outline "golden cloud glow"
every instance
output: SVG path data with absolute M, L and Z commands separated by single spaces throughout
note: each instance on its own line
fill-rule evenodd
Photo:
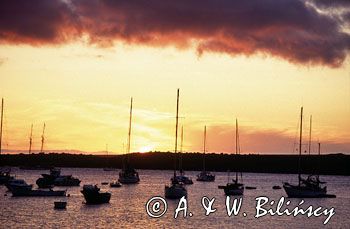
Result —
M 147 151 L 151 150 L 172 151 L 174 147 L 175 123 L 176 88 L 180 88 L 180 123 L 185 129 L 184 151 L 202 151 L 202 126 L 208 125 L 208 151 L 232 152 L 234 118 L 238 117 L 242 130 L 242 147 L 246 152 L 265 153 L 291 152 L 291 146 L 285 144 L 293 139 L 298 120 L 299 107 L 303 105 L 305 109 L 305 118 L 312 114 L 314 118 L 314 139 L 328 143 L 327 151 L 350 151 L 350 117 L 350 65 L 347 61 L 342 68 L 311 67 L 296 66 L 282 60 L 263 56 L 244 57 L 240 56 L 234 58 L 219 54 L 208 54 L 199 58 L 191 51 L 179 50 L 172 48 L 149 48 L 141 46 L 129 46 L 120 44 L 113 48 L 103 49 L 87 46 L 83 43 L 74 43 L 56 47 L 0 46 L 0 54 L 7 60 L 0 65 L 0 96 L 5 98 L 5 109 L 4 148 L 25 151 L 28 147 L 29 127 L 34 122 L 34 149 L 40 149 L 40 138 L 43 122 L 47 127 L 46 142 L 45 149 L 50 150 L 80 150 L 88 152 L 103 151 L 108 142 L 110 152 L 122 153 L 127 138 L 129 103 L 130 96 L 134 97 L 134 113 L 132 134 L 131 151 Z

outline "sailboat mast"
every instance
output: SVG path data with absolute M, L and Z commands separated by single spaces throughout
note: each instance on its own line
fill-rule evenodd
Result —
M 238 121 L 236 117 L 236 140 L 235 138 L 236 142 L 235 140 L 236 155 L 238 155 Z M 238 172 L 236 167 L 236 182 L 238 182 Z
M 299 146 L 299 151 L 298 168 L 298 183 L 300 187 L 301 181 L 301 160 L 302 144 L 302 135 L 303 119 L 303 107 L 301 107 L 300 122 L 300 129 Z
M 176 175 L 176 162 L 177 146 L 178 130 L 178 120 L 179 104 L 179 89 L 177 89 L 177 101 L 176 116 L 176 123 L 175 138 L 175 150 L 174 165 L 174 178 Z
M 41 139 L 41 148 L 40 152 L 43 152 L 44 141 L 45 137 L 44 139 L 45 128 L 46 126 L 44 122 L 43 129 Z
M 203 150 L 203 171 L 207 170 L 205 168 L 205 160 L 206 146 L 206 125 L 204 128 L 204 135 Z
M 28 153 L 31 154 L 32 142 L 32 137 L 33 127 L 33 123 L 31 126 L 31 129 L 29 141 L 29 149 Z
M 319 180 L 320 170 L 320 158 L 321 148 L 321 144 L 322 143 L 318 142 L 318 167 L 317 176 L 317 180 Z
M 132 115 L 133 99 L 131 96 L 130 112 L 129 117 L 129 127 L 128 134 L 127 149 L 127 153 L 130 154 L 131 140 L 131 131 Z M 128 163 L 129 161 L 129 157 L 127 157 Z
M 311 138 L 312 124 L 312 114 L 310 117 L 310 126 L 309 133 L 309 137 L 308 152 L 310 156 L 311 153 Z
M 1 108 L 1 114 L 0 129 L 0 156 L 2 152 L 2 138 L 3 122 L 3 118 L 4 104 L 4 100 L 2 97 Z
M 182 159 L 183 145 L 183 133 L 184 135 L 183 130 L 183 126 L 181 126 L 181 136 L 180 151 L 181 154 L 180 155 L 179 168 L 181 174 L 182 171 Z

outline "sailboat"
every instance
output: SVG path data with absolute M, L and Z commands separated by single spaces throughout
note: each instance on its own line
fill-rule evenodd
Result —
M 299 149 L 298 172 L 298 184 L 294 185 L 286 182 L 283 183 L 283 187 L 288 197 L 293 198 L 309 198 L 332 197 L 336 197 L 333 195 L 327 195 L 327 187 L 322 184 L 326 183 L 319 180 L 319 176 L 308 176 L 307 179 L 302 178 L 301 173 L 301 161 L 302 143 L 302 139 L 303 117 L 303 107 L 301 107 L 300 122 L 299 145 Z M 320 144 L 319 146 L 319 155 L 320 153 Z
M 197 175 L 197 181 L 207 182 L 211 182 L 215 181 L 215 175 L 211 174 L 210 172 L 206 171 L 205 165 L 205 161 L 206 145 L 206 125 L 204 128 L 204 134 L 203 151 L 203 169 L 200 174 Z
M 165 198 L 172 199 L 179 199 L 183 197 L 183 196 L 187 197 L 187 191 L 183 183 L 176 179 L 177 175 L 176 176 L 177 152 L 177 148 L 178 128 L 178 123 L 179 103 L 179 89 L 177 89 L 177 99 L 176 118 L 176 122 L 175 139 L 175 143 L 174 162 L 174 168 L 173 179 L 172 177 L 170 186 L 166 185 L 165 188 Z
M 10 175 L 11 170 L 9 169 L 5 169 L 1 168 L 0 173 L 0 184 L 4 184 L 13 179 L 14 179 L 14 177 Z M 1 106 L 1 110 L 0 131 L 0 155 L 1 157 L 2 149 L 2 135 L 3 125 L 4 103 L 4 99 L 2 98 Z
M 231 183 L 229 182 L 225 185 L 227 186 L 220 186 L 217 188 L 221 189 L 225 189 L 224 190 L 225 195 L 243 195 L 244 191 L 244 185 L 243 183 L 239 183 L 238 178 L 238 172 L 236 168 L 236 175 L 235 179 L 232 179 L 233 182 Z M 238 128 L 238 122 L 236 118 L 236 137 L 235 141 L 236 155 L 239 155 L 240 153 L 239 137 Z M 241 181 L 242 179 L 242 172 L 241 174 Z M 228 172 L 228 176 L 229 178 L 229 174 Z
M 180 150 L 179 169 L 180 174 L 175 177 L 171 178 L 171 179 L 175 179 L 179 182 L 181 182 L 187 185 L 193 184 L 193 182 L 191 178 L 186 176 L 182 167 L 182 154 L 183 138 L 183 127 L 182 125 L 181 132 L 181 146 Z
M 138 172 L 134 169 L 130 163 L 129 154 L 130 154 L 131 136 L 131 130 L 132 116 L 133 98 L 131 98 L 130 112 L 129 121 L 128 141 L 128 146 L 127 144 L 128 150 L 128 154 L 126 155 L 126 159 L 127 160 L 123 159 L 123 166 L 122 170 L 119 174 L 119 178 L 118 181 L 123 184 L 134 184 L 139 182 L 140 180 Z

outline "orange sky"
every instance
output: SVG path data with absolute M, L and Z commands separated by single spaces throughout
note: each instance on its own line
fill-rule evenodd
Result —
M 207 125 L 207 152 L 232 152 L 234 148 L 234 119 L 239 119 L 242 153 L 294 153 L 300 107 L 304 106 L 305 122 L 304 136 L 307 141 L 309 116 L 313 115 L 313 142 L 321 141 L 323 152 L 350 152 L 350 63 L 349 56 L 350 44 L 349 25 L 346 21 L 346 7 L 333 5 L 344 10 L 327 10 L 326 5 L 295 1 L 276 2 L 268 7 L 255 0 L 245 4 L 239 1 L 222 1 L 222 5 L 206 2 L 198 6 L 196 1 L 151 1 L 152 7 L 144 7 L 131 3 L 99 1 L 72 1 L 53 0 L 36 5 L 14 4 L 7 2 L 0 3 L 0 82 L 0 97 L 5 98 L 4 141 L 3 147 L 5 152 L 27 152 L 29 142 L 30 124 L 34 124 L 34 149 L 39 149 L 42 126 L 47 123 L 45 150 L 96 152 L 104 151 L 107 143 L 111 152 L 122 153 L 127 140 L 129 107 L 130 97 L 134 97 L 134 115 L 132 133 L 131 151 L 172 151 L 174 147 L 176 89 L 180 87 L 180 123 L 185 129 L 184 151 L 202 151 L 203 126 Z M 335 13 L 343 20 L 334 20 Z M 136 11 L 139 17 L 132 17 Z
M 350 66 L 347 61 L 343 67 L 337 68 L 299 66 L 271 57 L 254 56 L 249 58 L 240 56 L 234 58 L 220 54 L 208 54 L 199 58 L 191 50 L 185 51 L 172 48 L 149 48 L 141 46 L 118 45 L 117 47 L 105 49 L 96 48 L 78 43 L 58 47 L 0 46 L 0 53 L 6 53 L 6 60 L 0 65 L 0 74 L 1 96 L 5 98 L 4 148 L 22 150 L 27 150 L 30 125 L 34 122 L 34 148 L 40 149 L 40 138 L 43 122 L 47 125 L 46 144 L 45 148 L 52 150 L 64 150 L 71 149 L 92 152 L 105 150 L 105 144 L 109 144 L 109 151 L 122 152 L 123 143 L 126 143 L 130 97 L 134 96 L 134 113 L 132 141 L 132 151 L 157 150 L 173 150 L 176 97 L 176 88 L 180 88 L 180 116 L 184 117 L 180 121 L 185 130 L 184 151 L 201 151 L 203 126 L 208 125 L 208 150 L 215 152 L 231 152 L 233 148 L 234 130 L 234 118 L 238 117 L 241 128 L 242 149 L 246 153 L 292 153 L 296 133 L 300 106 L 304 106 L 306 119 L 313 114 L 313 139 L 324 142 L 324 150 L 335 152 L 349 152 L 350 140 L 349 132 L 350 126 Z M 307 135 L 308 121 L 305 122 L 305 135 Z

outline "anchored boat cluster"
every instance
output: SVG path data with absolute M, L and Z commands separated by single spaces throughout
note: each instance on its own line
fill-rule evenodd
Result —
M 12 194 L 12 196 L 67 196 L 67 190 L 52 190 L 56 186 L 60 187 L 79 186 L 81 181 L 71 175 L 61 175 L 60 169 L 50 168 L 50 174 L 42 174 L 42 177 L 38 178 L 36 183 L 40 189 L 33 189 L 33 184 L 28 184 L 22 179 L 16 179 L 11 174 L 9 169 L 0 171 L 0 184 L 5 184 L 8 189 Z M 298 184 L 290 184 L 284 181 L 283 187 L 288 197 L 293 198 L 315 198 L 336 197 L 327 193 L 327 188 L 324 182 L 319 179 L 319 175 L 310 175 L 306 178 L 302 178 L 300 166 L 302 139 L 303 111 L 302 106 L 300 116 L 299 156 L 298 171 Z M 178 151 L 178 129 L 179 107 L 179 88 L 177 93 L 175 133 L 174 168 L 173 175 L 170 179 L 170 185 L 165 185 L 164 192 L 166 198 L 171 199 L 179 199 L 183 197 L 187 197 L 187 192 L 186 185 L 194 184 L 191 178 L 186 176 L 182 168 L 182 158 Z M 133 100 L 131 97 L 130 109 L 127 153 L 123 159 L 123 167 L 119 174 L 118 180 L 109 183 L 110 187 L 115 188 L 121 187 L 124 184 L 136 184 L 140 182 L 139 174 L 130 162 L 129 158 L 131 141 L 132 117 Z M 108 192 L 101 192 L 97 185 L 86 184 L 81 191 L 87 204 L 94 204 L 109 203 L 112 194 Z M 217 187 L 224 190 L 225 195 L 243 195 L 245 189 L 256 189 L 256 187 L 245 186 L 242 181 L 242 173 L 240 173 L 241 182 L 239 179 L 239 173 L 237 170 L 235 176 L 230 182 L 230 174 L 228 173 L 228 183 Z M 197 182 L 215 182 L 215 175 L 206 170 L 205 164 L 206 142 L 206 127 L 205 125 L 203 140 L 203 169 L 197 176 Z M 238 121 L 236 118 L 235 146 L 237 155 L 240 153 Z M 0 154 L 1 152 L 2 123 L 3 117 L 4 101 L 2 98 L 1 115 L 0 142 Z M 66 203 L 62 202 L 55 202 L 55 208 L 65 208 Z M 181 148 L 180 152 L 182 152 L 183 136 L 183 128 L 181 128 Z M 41 151 L 43 149 L 45 125 L 44 123 Z M 272 189 L 282 189 L 277 184 Z M 29 150 L 31 150 L 31 136 L 30 139 L 30 146 Z M 311 122 L 310 124 L 310 137 L 311 135 Z M 318 152 L 320 155 L 320 143 Z M 25 169 L 34 169 L 32 168 L 22 168 Z M 179 166 L 176 164 L 179 160 Z M 176 159 L 180 156 L 180 160 Z M 109 184 L 107 182 L 101 184 Z

